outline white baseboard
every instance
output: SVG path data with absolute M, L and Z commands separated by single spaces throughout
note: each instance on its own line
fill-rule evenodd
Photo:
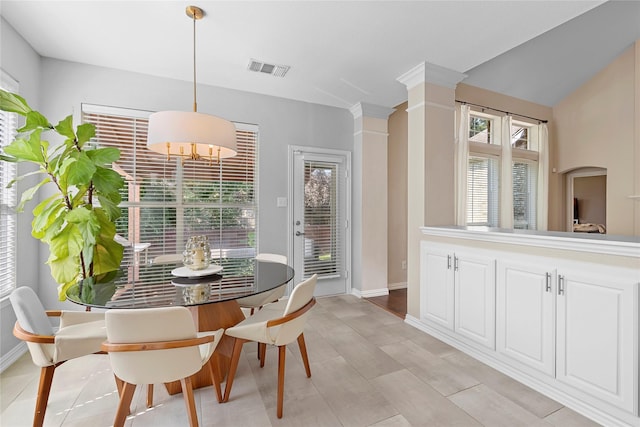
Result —
M 388 288 L 389 290 L 406 289 L 407 287 L 407 282 L 401 282 L 397 283 L 392 283 L 388 284 Z
M 10 366 L 16 361 L 24 354 L 29 350 L 25 342 L 20 342 L 20 343 L 7 352 L 5 355 L 0 358 L 0 373 L 2 372 Z
M 353 295 L 359 298 L 366 298 L 380 296 L 385 296 L 389 294 L 389 289 L 387 288 L 383 288 L 379 289 L 362 291 L 358 289 L 352 288 L 352 295 Z
M 613 407 L 609 413 L 564 391 L 561 386 L 554 386 L 507 364 L 491 356 L 444 333 L 415 317 L 408 314 L 404 317 L 406 323 L 450 345 L 512 378 L 569 408 L 600 424 L 610 427 L 634 427 L 639 426 L 640 417 L 634 415 Z

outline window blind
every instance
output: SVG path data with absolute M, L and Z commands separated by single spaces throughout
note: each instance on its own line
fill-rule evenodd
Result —
M 16 280 L 17 258 L 16 254 L 17 232 L 17 216 L 15 209 L 17 202 L 17 197 L 15 186 L 7 188 L 8 184 L 17 177 L 17 168 L 15 163 L 0 161 L 0 233 L 2 237 L 0 241 L 0 298 L 5 297 L 16 287 Z M 0 111 L 0 150 L 12 142 L 15 135 L 17 124 L 17 114 Z M 3 90 L 16 93 L 18 89 L 18 84 L 3 72 L 0 72 L 0 86 Z
M 467 225 L 481 225 L 494 227 L 498 227 L 499 171 L 499 160 L 494 158 L 484 157 L 470 156 L 468 161 L 467 178 Z
M 538 167 L 536 162 L 532 162 L 514 161 L 512 174 L 513 176 L 513 196 L 514 218 L 514 228 L 519 229 L 536 229 L 537 225 L 536 223 L 537 175 Z
M 167 156 L 147 149 L 146 144 L 149 112 L 83 105 L 83 120 L 96 126 L 95 144 L 102 147 L 111 146 L 121 149 L 121 158 L 112 166 L 125 178 L 126 184 L 122 194 L 122 216 L 115 224 L 125 246 L 123 265 L 151 263 L 156 256 L 166 254 L 181 254 L 189 237 L 196 235 L 207 235 L 212 251 L 213 262 L 223 265 L 225 276 L 243 275 L 256 252 L 257 218 L 256 187 L 257 127 L 248 125 L 236 125 L 237 131 L 238 155 L 218 162 L 182 160 L 176 156 L 167 161 Z
M 340 196 L 344 189 L 340 187 L 339 175 L 345 173 L 341 164 L 312 160 L 305 160 L 304 216 L 305 223 L 304 274 L 306 278 L 316 273 L 320 278 L 339 277 L 344 269 L 340 264 L 342 257 L 342 250 L 344 237 L 342 224 L 346 220 L 340 216 L 339 204 Z

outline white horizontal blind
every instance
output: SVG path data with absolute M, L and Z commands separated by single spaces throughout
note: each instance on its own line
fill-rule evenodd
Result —
M 499 160 L 487 157 L 469 156 L 467 175 L 467 225 L 478 225 L 498 227 L 499 197 Z
M 117 221 L 117 231 L 132 245 L 126 249 L 123 265 L 138 263 L 148 263 L 160 254 L 181 254 L 189 237 L 196 235 L 207 235 L 212 249 L 213 262 L 223 264 L 225 276 L 241 275 L 256 253 L 256 159 L 257 133 L 255 128 L 237 131 L 238 155 L 220 162 L 196 161 L 173 158 L 167 161 L 167 156 L 147 149 L 146 140 L 149 113 L 127 110 L 96 108 L 92 106 L 83 106 L 84 121 L 94 123 L 96 127 L 96 143 L 100 146 L 112 146 L 121 149 L 121 158 L 113 167 L 126 178 L 126 185 L 122 195 L 123 216 Z
M 344 270 L 340 264 L 342 257 L 343 237 L 343 227 L 339 226 L 344 223 L 345 219 L 341 217 L 338 207 L 341 193 L 345 190 L 339 186 L 341 174 L 345 173 L 341 164 L 310 160 L 305 160 L 304 166 L 305 184 L 304 210 L 305 226 L 304 273 L 306 278 L 316 273 L 320 278 L 339 277 Z
M 519 229 L 536 229 L 537 225 L 536 223 L 537 177 L 538 165 L 534 162 L 514 161 L 512 173 L 513 179 L 513 196 L 514 218 L 514 228 Z
M 7 188 L 8 184 L 17 177 L 17 168 L 15 163 L 0 161 L 0 280 L 0 298 L 9 294 L 16 286 L 16 267 L 17 217 L 15 210 L 17 199 L 15 187 Z M 0 111 L 0 150 L 11 143 L 15 135 L 17 120 L 17 114 Z M 18 84 L 3 72 L 0 72 L 0 86 L 3 90 L 16 93 L 18 89 Z

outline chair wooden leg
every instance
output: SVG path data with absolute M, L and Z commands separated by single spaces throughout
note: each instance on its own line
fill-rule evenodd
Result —
M 189 377 L 181 379 L 182 390 L 185 401 L 189 422 L 190 427 L 198 427 L 198 422 L 193 391 L 192 385 L 190 376 Z
M 217 397 L 218 403 L 222 403 L 223 399 L 221 391 L 220 380 L 220 374 L 218 370 L 218 365 L 210 360 L 207 363 L 212 380 L 212 383 L 215 389 Z
M 306 346 L 303 333 L 297 338 L 297 339 L 300 351 L 305 368 L 307 377 L 310 378 L 311 376 L 310 366 L 309 363 Z
M 124 382 L 114 374 L 114 377 L 118 393 L 119 397 L 123 396 L 122 395 L 122 390 L 124 386 Z
M 266 344 L 264 343 L 258 343 L 258 350 L 260 362 L 260 367 L 263 368 L 265 364 L 266 354 Z
M 153 384 L 149 384 L 147 387 L 147 398 L 146 402 L 147 408 L 151 408 L 153 405 L 153 398 L 154 386 Z
M 283 404 L 284 386 L 285 366 L 286 346 L 284 345 L 279 347 L 278 373 L 277 410 L 277 417 L 282 419 L 283 413 Z
M 135 391 L 136 385 L 125 382 L 123 384 L 121 396 L 114 421 L 114 427 L 123 427 L 127 417 L 130 412 L 130 405 Z
M 228 402 L 229 397 L 235 374 L 238 364 L 243 345 L 247 341 L 236 337 L 235 339 L 232 357 L 228 372 L 227 377 L 225 388 L 225 393 L 223 398 L 223 402 Z
M 54 373 L 56 365 L 49 365 L 51 366 L 42 367 L 39 382 L 36 404 L 34 414 L 33 427 L 39 427 L 43 425 L 47 404 Z

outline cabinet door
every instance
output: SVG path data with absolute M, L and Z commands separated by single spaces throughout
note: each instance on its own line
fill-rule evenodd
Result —
M 551 376 L 555 376 L 555 288 L 556 272 L 547 264 L 531 259 L 525 260 L 498 260 L 497 265 L 496 296 L 496 349 L 501 354 L 532 367 Z
M 634 347 L 638 345 L 638 322 L 634 318 L 634 308 L 637 309 L 638 294 L 637 271 L 625 275 L 619 268 L 609 274 L 605 272 L 593 273 L 594 268 L 585 269 L 558 267 L 558 306 L 557 379 L 610 403 L 632 412 L 638 396 L 634 397 L 634 375 L 639 375 L 634 367 Z
M 423 243 L 421 253 L 421 283 L 421 317 L 436 323 L 449 329 L 453 329 L 453 252 L 446 249 L 448 248 L 430 244 L 425 246 Z
M 455 331 L 461 335 L 494 350 L 495 348 L 495 259 L 487 257 L 457 252 L 454 259 L 455 295 Z

